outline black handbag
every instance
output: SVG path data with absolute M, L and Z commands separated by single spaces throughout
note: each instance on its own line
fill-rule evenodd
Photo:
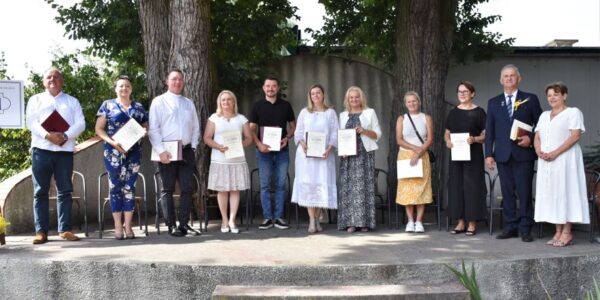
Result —
M 424 141 L 420 135 L 410 115 L 410 113 L 407 113 L 407 115 L 417 136 L 422 143 L 424 144 Z M 435 163 L 436 159 L 436 158 L 432 150 L 428 149 L 429 159 L 429 160 L 431 163 Z

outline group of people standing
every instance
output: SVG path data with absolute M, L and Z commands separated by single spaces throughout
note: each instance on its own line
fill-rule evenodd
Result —
M 451 161 L 448 187 L 449 217 L 459 221 L 451 234 L 475 235 L 477 221 L 485 219 L 486 207 L 483 156 L 488 169 L 492 170 L 497 167 L 502 195 L 502 210 L 505 223 L 502 234 L 496 235 L 496 239 L 506 239 L 520 236 L 523 242 L 532 242 L 531 228 L 535 222 L 546 222 L 555 224 L 556 232 L 546 244 L 558 247 L 569 246 L 573 242 L 572 223 L 590 223 L 586 187 L 586 181 L 582 153 L 578 141 L 585 130 L 582 112 L 576 108 L 567 106 L 567 86 L 563 83 L 557 82 L 546 85 L 545 92 L 551 110 L 543 113 L 537 96 L 520 90 L 521 74 L 515 65 L 506 65 L 501 69 L 500 80 L 504 92 L 488 101 L 487 112 L 473 104 L 475 89 L 472 83 L 465 81 L 457 85 L 458 106 L 449 112 L 446 122 L 445 141 L 447 148 L 454 148 L 450 137 L 452 133 L 470 133 L 467 142 L 470 146 L 471 159 L 467 161 Z M 528 130 L 511 132 L 516 121 L 529 126 Z M 533 178 L 536 172 L 535 209 L 533 205 Z M 537 172 L 534 166 L 537 160 Z
M 262 87 L 265 97 L 255 103 L 248 118 L 238 112 L 237 98 L 233 92 L 224 89 L 217 97 L 217 110 L 207 121 L 203 134 L 203 142 L 212 148 L 207 188 L 216 191 L 222 218 L 221 232 L 239 233 L 235 223 L 241 192 L 251 187 L 249 170 L 244 155 L 227 159 L 224 138 L 232 132 L 241 135 L 243 148 L 255 143 L 263 219 L 258 229 L 290 228 L 283 216 L 289 161 L 289 142 L 296 144 L 295 171 L 291 201 L 307 209 L 309 217 L 308 233 L 323 231 L 320 221 L 322 209 L 337 209 L 337 228 L 349 232 L 373 230 L 376 226 L 375 207 L 375 151 L 382 134 L 375 110 L 368 107 L 365 93 L 357 86 L 348 87 L 344 99 L 344 110 L 338 115 L 329 102 L 324 87 L 318 84 L 311 86 L 307 94 L 307 104 L 296 118 L 291 104 L 279 96 L 280 83 L 277 78 L 267 77 Z M 520 236 L 525 243 L 532 241 L 530 230 L 535 221 L 556 223 L 556 233 L 548 243 L 557 247 L 572 244 L 571 223 L 589 223 L 581 150 L 577 142 L 584 129 L 582 111 L 566 106 L 567 88 L 563 83 L 548 84 L 546 92 L 552 111 L 542 112 L 537 96 L 517 89 L 522 78 L 516 66 L 508 65 L 501 69 L 500 82 L 505 92 L 489 100 L 487 113 L 473 103 L 476 87 L 466 80 L 457 85 L 458 106 L 451 110 L 446 119 L 444 139 L 448 149 L 454 147 L 451 137 L 453 133 L 467 133 L 471 159 L 459 161 L 451 160 L 448 193 L 450 218 L 458 221 L 451 234 L 475 235 L 477 222 L 486 216 L 484 164 L 490 169 L 498 168 L 503 198 L 504 230 L 497 238 L 503 239 Z M 104 142 L 104 160 L 110 183 L 109 197 L 115 225 L 115 239 L 135 238 L 131 224 L 135 201 L 135 184 L 141 161 L 141 141 L 126 151 L 111 136 L 132 119 L 146 129 L 154 152 L 159 155 L 158 168 L 163 183 L 160 196 L 161 206 L 169 234 L 177 237 L 201 234 L 188 224 L 190 214 L 196 149 L 200 140 L 200 124 L 193 102 L 182 95 L 185 79 L 179 69 L 169 71 L 166 81 L 167 92 L 153 99 L 149 113 L 131 97 L 132 85 L 126 76 L 119 77 L 115 83 L 116 98 L 105 101 L 98 110 L 95 131 Z M 32 151 L 36 236 L 33 244 L 46 243 L 48 230 L 48 192 L 51 175 L 55 175 L 58 193 L 59 234 L 63 239 L 78 240 L 70 228 L 72 154 L 76 137 L 83 132 L 85 125 L 79 101 L 61 92 L 63 81 L 60 70 L 53 68 L 44 74 L 45 92 L 32 97 L 27 106 L 27 123 L 32 133 Z M 398 160 L 409 160 L 410 167 L 422 163 L 423 175 L 417 178 L 405 178 L 398 181 L 396 202 L 405 206 L 408 218 L 406 232 L 424 232 L 423 219 L 426 205 L 432 202 L 431 160 L 429 149 L 433 143 L 434 124 L 431 117 L 421 111 L 421 100 L 417 92 L 410 91 L 403 96 L 406 112 L 396 120 L 396 140 L 399 147 Z M 334 149 L 337 145 L 339 129 L 351 129 L 356 135 L 356 155 L 340 156 L 339 172 L 336 166 Z M 326 146 L 321 158 L 308 155 L 307 135 L 310 131 L 324 134 Z M 52 111 L 57 111 L 70 126 L 66 132 L 48 132 L 41 125 Z M 279 149 L 272 149 L 262 138 L 267 127 L 279 127 L 281 134 Z M 512 141 L 510 133 L 514 119 L 529 125 L 534 129 Z M 181 158 L 176 158 L 162 146 L 166 141 L 180 141 L 182 149 Z M 532 185 L 535 160 L 538 160 L 535 216 L 532 202 Z M 181 190 L 179 209 L 175 209 L 172 198 L 177 181 Z

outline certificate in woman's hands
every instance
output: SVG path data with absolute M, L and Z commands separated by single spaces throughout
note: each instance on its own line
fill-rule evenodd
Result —
M 357 135 L 355 129 L 342 129 L 338 131 L 338 156 L 352 156 L 357 155 Z
M 221 135 L 223 139 L 223 145 L 228 148 L 224 153 L 226 159 L 238 158 L 239 157 L 244 157 L 244 151 L 242 143 L 241 132 L 239 131 L 224 131 Z
M 469 137 L 469 133 L 451 133 L 450 136 L 451 144 L 452 142 L 451 155 L 452 161 L 471 161 L 470 146 L 467 141 Z
M 134 145 L 144 136 L 146 132 L 144 128 L 134 119 L 130 117 L 129 121 L 124 124 L 111 138 L 115 141 L 120 144 L 121 148 L 126 151 L 128 151 Z
M 269 146 L 269 150 L 272 151 L 280 151 L 280 145 L 281 141 L 282 129 L 281 127 L 275 127 L 266 126 L 259 128 L 261 129 L 262 143 Z
M 323 158 L 326 151 L 326 134 L 319 132 L 306 132 L 306 138 L 305 136 L 307 148 L 306 157 L 316 157 Z
M 411 166 L 410 163 L 411 159 L 405 159 L 401 160 L 397 160 L 397 179 L 412 178 L 423 178 L 423 166 L 422 159 L 418 159 L 416 166 Z

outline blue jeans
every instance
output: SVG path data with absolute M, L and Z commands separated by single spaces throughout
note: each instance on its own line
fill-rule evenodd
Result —
M 48 233 L 49 227 L 49 193 L 51 178 L 53 174 L 56 182 L 57 194 L 58 232 L 71 231 L 71 224 L 70 220 L 71 216 L 72 200 L 71 194 L 73 189 L 72 184 L 73 160 L 73 152 L 56 152 L 33 148 L 32 151 L 32 177 L 34 192 L 33 206 L 34 212 L 34 220 L 36 232 Z
M 262 153 L 257 150 L 256 155 L 259 172 L 261 193 L 261 202 L 263 210 L 263 215 L 264 219 L 277 219 L 283 217 L 285 196 L 285 187 L 289 163 L 289 153 L 287 148 L 280 151 L 275 151 L 267 153 Z M 273 186 L 274 183 L 275 193 L 275 207 L 274 216 L 272 211 L 271 190 Z

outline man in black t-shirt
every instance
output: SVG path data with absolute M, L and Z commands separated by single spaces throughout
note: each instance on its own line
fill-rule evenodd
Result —
M 285 187 L 289 163 L 289 159 L 288 142 L 293 139 L 295 128 L 295 116 L 292 107 L 290 103 L 278 97 L 279 87 L 279 82 L 277 78 L 267 76 L 262 87 L 266 98 L 258 100 L 254 105 L 250 117 L 250 126 L 257 149 L 256 154 L 256 159 L 259 171 L 261 192 L 261 201 L 264 220 L 259 227 L 259 229 L 268 229 L 274 226 L 280 229 L 286 229 L 290 227 L 283 218 Z M 280 147 L 280 151 L 271 151 L 269 146 L 262 143 L 263 139 L 261 129 L 266 126 L 271 127 L 278 127 L 282 129 Z M 274 180 L 275 186 L 275 211 L 272 210 L 271 191 L 271 184 Z

